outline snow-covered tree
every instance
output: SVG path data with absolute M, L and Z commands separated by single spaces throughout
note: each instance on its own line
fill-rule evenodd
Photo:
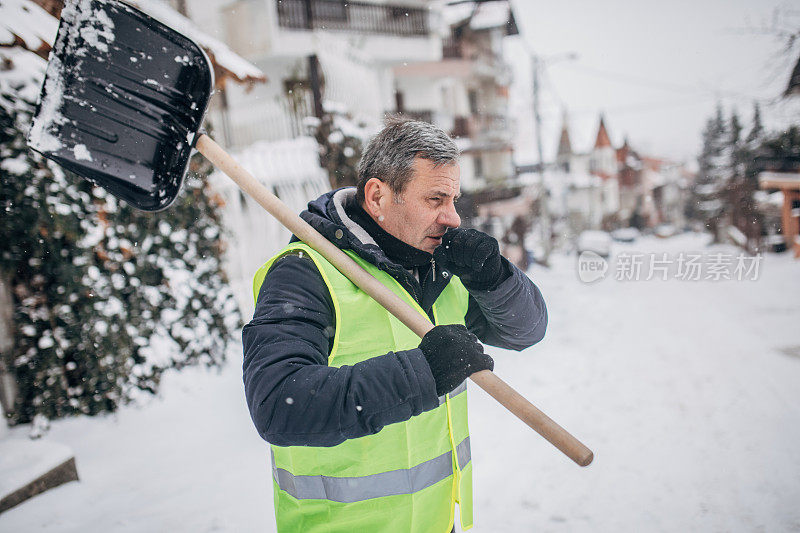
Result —
M 733 114 L 730 125 L 731 161 L 731 190 L 732 222 L 747 238 L 749 251 L 754 251 L 759 247 L 762 221 L 755 202 L 754 194 L 758 189 L 757 176 L 758 172 L 755 165 L 755 158 L 758 148 L 763 136 L 763 130 L 757 101 L 754 105 L 752 124 L 746 137 L 742 137 L 744 127 L 740 125 L 737 115 Z
M 163 370 L 194 363 L 216 364 L 223 361 L 226 347 L 240 321 L 235 302 L 220 267 L 221 240 L 219 200 L 207 193 L 206 180 L 210 168 L 194 160 L 182 194 L 171 209 L 157 214 L 139 212 L 28 149 L 25 142 L 44 72 L 45 61 L 19 47 L 0 50 L 0 208 L 3 214 L 4 238 L 0 248 L 0 275 L 12 293 L 14 340 L 12 350 L 3 352 L 3 369 L 16 380 L 15 403 L 6 415 L 11 424 L 29 422 L 36 414 L 52 418 L 78 413 L 92 414 L 112 410 L 142 390 L 156 393 Z
M 724 208 L 724 190 L 729 177 L 730 159 L 730 143 L 721 105 L 718 105 L 715 115 L 707 121 L 703 134 L 703 145 L 701 153 L 698 159 L 699 169 L 696 181 L 693 190 L 694 197 L 693 214 L 709 229 L 716 243 L 720 238 L 720 229 Z
M 747 147 L 751 152 L 756 149 L 763 139 L 764 134 L 764 130 L 761 118 L 760 106 L 759 106 L 758 102 L 754 102 L 754 105 L 752 123 L 750 130 L 746 138 Z
M 763 140 L 759 147 L 758 156 L 762 161 L 759 165 L 777 171 L 796 172 L 800 167 L 800 126 L 794 125 L 786 129 L 769 135 L 765 135 Z
M 98 206 L 93 200 L 89 186 L 27 148 L 23 134 L 29 127 L 45 63 L 34 54 L 15 48 L 2 52 L 4 69 L 0 76 L 0 176 L 0 200 L 4 214 L 4 237 L 0 252 L 2 274 L 13 295 L 14 347 L 3 355 L 6 369 L 15 378 L 17 389 L 15 405 L 7 415 L 12 422 L 30 421 L 38 412 L 51 418 L 74 412 L 94 413 L 114 407 L 123 396 L 129 343 L 125 331 L 116 332 L 117 344 L 108 357 L 99 356 L 106 340 L 108 321 L 93 307 L 117 303 L 106 296 L 104 287 L 111 284 L 108 274 L 96 266 L 86 230 L 96 215 Z
M 320 166 L 327 171 L 332 189 L 356 184 L 357 178 L 357 167 L 369 135 L 369 130 L 364 123 L 355 122 L 344 106 L 333 102 L 325 102 L 323 115 L 321 119 L 313 118 L 307 121 L 319 146 L 319 152 Z
M 746 156 L 744 139 L 742 137 L 743 126 L 735 108 L 731 113 L 728 125 L 728 145 L 727 149 L 729 160 L 729 171 L 728 182 L 735 181 L 743 177 L 744 171 L 744 165 Z

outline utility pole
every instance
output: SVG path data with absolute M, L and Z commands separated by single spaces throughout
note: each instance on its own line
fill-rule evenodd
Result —
M 316 54 L 308 55 L 308 61 L 309 77 L 312 94 L 314 110 L 314 116 L 321 120 L 323 116 L 324 110 L 322 100 L 322 95 L 320 69 L 320 65 L 319 60 Z
M 319 119 L 322 119 L 324 112 L 322 98 L 320 67 L 318 56 L 314 54 L 307 56 L 310 87 L 311 87 L 314 110 L 314 116 Z M 306 29 L 312 32 L 314 31 L 314 11 L 311 0 L 304 0 Z
M 573 52 L 564 53 L 541 58 L 528 44 L 524 43 L 526 50 L 531 57 L 533 82 L 533 108 L 537 148 L 539 163 L 538 171 L 539 175 L 540 203 L 540 222 L 542 237 L 542 243 L 543 257 L 537 260 L 546 267 L 549 263 L 549 256 L 552 250 L 552 234 L 553 222 L 549 211 L 548 198 L 548 191 L 546 186 L 544 173 L 545 165 L 543 154 L 541 117 L 539 105 L 540 81 L 540 70 L 544 64 L 562 60 L 574 60 L 578 58 L 577 54 Z
M 548 265 L 551 248 L 552 221 L 550 219 L 548 203 L 548 192 L 545 184 L 543 150 L 542 147 L 542 138 L 541 117 L 539 107 L 539 76 L 540 60 L 537 54 L 531 52 L 533 79 L 533 109 L 535 125 L 537 149 L 539 162 L 538 168 L 539 176 L 539 197 L 540 209 L 539 214 L 542 237 L 542 244 L 543 256 L 537 261 L 546 266 Z

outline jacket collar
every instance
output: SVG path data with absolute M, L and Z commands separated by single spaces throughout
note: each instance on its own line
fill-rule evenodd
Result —
M 436 267 L 427 269 L 421 279 L 417 279 L 411 272 L 398 263 L 391 260 L 365 229 L 358 224 L 347 214 L 345 207 L 348 201 L 354 201 L 356 191 L 355 187 L 346 187 L 329 192 L 308 204 L 308 208 L 299 215 L 324 236 L 340 248 L 352 250 L 363 259 L 389 274 L 405 288 L 433 320 L 431 309 L 433 304 L 449 282 L 451 277 L 444 269 L 448 267 L 443 255 L 438 248 L 432 257 L 436 259 Z
M 348 215 L 345 208 L 347 202 L 355 201 L 356 187 L 346 187 L 332 191 L 309 203 L 307 210 L 302 212 L 300 216 L 313 227 L 329 240 L 341 248 L 352 250 L 362 258 L 375 265 L 382 270 L 392 273 L 407 272 L 400 264 L 390 259 L 368 232 Z

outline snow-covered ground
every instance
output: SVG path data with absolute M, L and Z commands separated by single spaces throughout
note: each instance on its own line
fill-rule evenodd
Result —
M 800 388 L 800 263 L 783 254 L 764 257 L 757 281 L 617 281 L 613 265 L 605 279 L 588 285 L 578 280 L 575 256 L 556 255 L 551 270 L 536 267 L 529 273 L 542 290 L 549 307 L 550 325 L 544 342 L 520 354 L 493 349 L 497 373 L 593 449 L 596 461 L 588 468 L 577 467 L 473 385 L 470 390 L 472 447 L 475 466 L 475 532 L 536 531 L 592 532 L 665 531 L 800 531 Z M 274 531 L 267 449 L 252 428 L 243 399 L 239 354 L 221 372 L 193 369 L 166 375 L 161 397 L 111 416 L 56 421 L 46 438 L 69 445 L 74 450 L 81 479 L 41 495 L 0 516 L 0 531 Z M 630 245 L 615 245 L 615 251 L 666 251 L 673 260 L 682 251 L 739 253 L 730 247 L 705 248 L 705 237 L 688 234 L 662 240 L 646 237 Z M 16 428 L 11 436 L 24 437 L 25 428 Z

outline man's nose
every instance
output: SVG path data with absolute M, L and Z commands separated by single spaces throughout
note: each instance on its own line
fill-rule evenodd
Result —
M 460 217 L 457 212 L 453 203 L 451 203 L 443 209 L 440 213 L 437 222 L 442 225 L 451 228 L 456 228 L 460 226 L 461 221 Z

